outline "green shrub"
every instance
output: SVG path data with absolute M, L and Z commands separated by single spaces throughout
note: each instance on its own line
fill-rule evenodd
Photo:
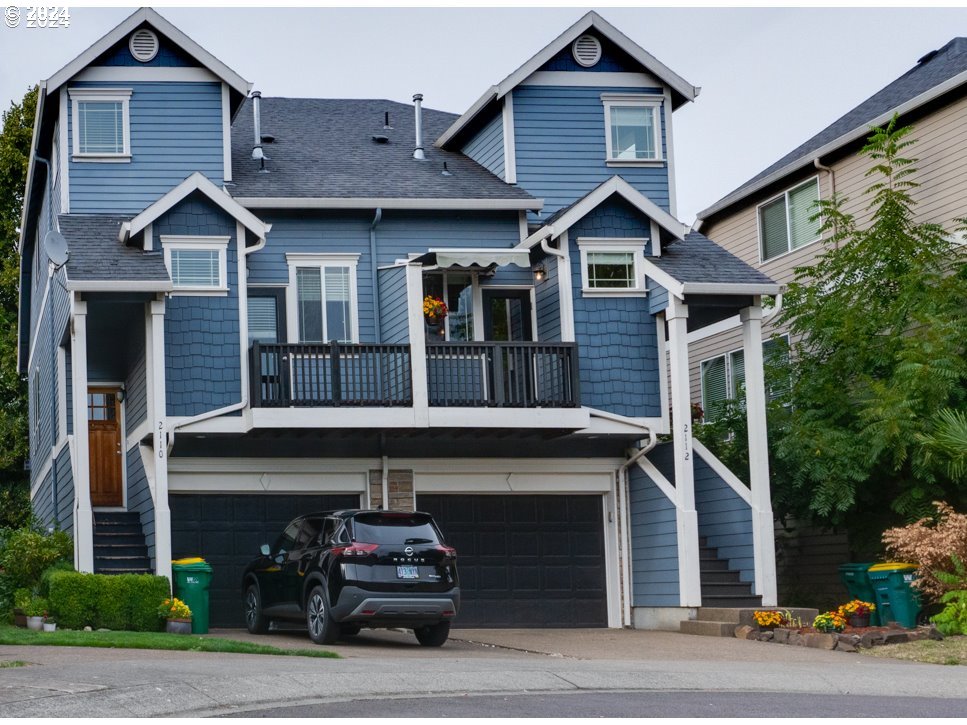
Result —
M 23 609 L 26 616 L 46 616 L 49 610 L 49 604 L 47 599 L 34 595 Z
M 961 635 L 967 635 L 967 568 L 955 553 L 951 558 L 955 570 L 953 574 L 941 571 L 933 572 L 941 584 L 952 588 L 942 595 L 940 601 L 946 605 L 942 611 L 930 619 L 944 636 Z
M 19 529 L 9 533 L 0 549 L 0 568 L 13 579 L 14 586 L 34 588 L 39 586 L 41 574 L 55 562 L 73 560 L 73 542 L 70 535 L 62 531 L 56 531 L 51 534 L 45 534 L 29 529 Z
M 49 597 L 49 581 L 51 576 L 56 572 L 62 571 L 73 572 L 74 568 L 72 563 L 67 561 L 59 561 L 46 569 L 41 575 L 38 589 L 38 593 L 44 597 Z
M 160 602 L 170 594 L 169 582 L 165 577 L 138 574 L 112 575 L 88 574 L 62 571 L 52 573 L 49 578 L 50 610 L 62 627 L 76 629 L 86 626 L 116 630 L 145 631 L 159 631 L 164 623 L 157 618 L 156 611 Z
M 24 611 L 29 607 L 30 601 L 33 595 L 30 589 L 26 588 L 19 588 L 14 591 L 13 597 L 14 607 L 19 610 Z

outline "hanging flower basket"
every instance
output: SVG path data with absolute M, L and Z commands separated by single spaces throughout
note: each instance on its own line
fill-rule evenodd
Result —
M 448 314 L 448 309 L 442 298 L 430 295 L 426 295 L 423 301 L 423 314 L 428 325 L 440 325 Z

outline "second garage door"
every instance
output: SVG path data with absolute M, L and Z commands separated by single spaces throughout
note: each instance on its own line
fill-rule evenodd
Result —
M 455 627 L 607 627 L 606 562 L 601 495 L 474 495 L 420 494 L 417 499 L 418 508 L 434 515 L 448 542 L 457 549 L 462 602 Z

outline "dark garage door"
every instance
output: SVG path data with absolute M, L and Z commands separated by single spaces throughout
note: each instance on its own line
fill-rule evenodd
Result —
M 310 512 L 359 507 L 359 496 L 354 494 L 332 495 L 191 494 L 170 494 L 169 501 L 171 514 L 172 552 L 175 559 L 187 556 L 202 556 L 214 569 L 210 591 L 210 622 L 213 627 L 243 627 L 240 586 L 242 572 L 247 564 L 257 555 L 261 544 L 274 542 L 287 524 L 298 515 Z
M 448 542 L 457 549 L 462 601 L 455 627 L 607 627 L 606 569 L 601 495 L 418 495 L 418 508 L 432 514 L 439 524 Z

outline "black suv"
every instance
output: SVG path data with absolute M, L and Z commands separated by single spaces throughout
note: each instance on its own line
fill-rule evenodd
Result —
M 319 644 L 332 644 L 342 635 L 356 635 L 362 627 L 411 627 L 422 646 L 440 646 L 446 641 L 460 602 L 455 550 L 446 545 L 432 517 L 427 513 L 362 510 L 345 510 L 304 515 L 291 522 L 273 546 L 261 545 L 261 555 L 247 566 L 242 581 L 244 615 L 250 633 L 265 633 L 272 619 L 306 621 L 311 640 Z

